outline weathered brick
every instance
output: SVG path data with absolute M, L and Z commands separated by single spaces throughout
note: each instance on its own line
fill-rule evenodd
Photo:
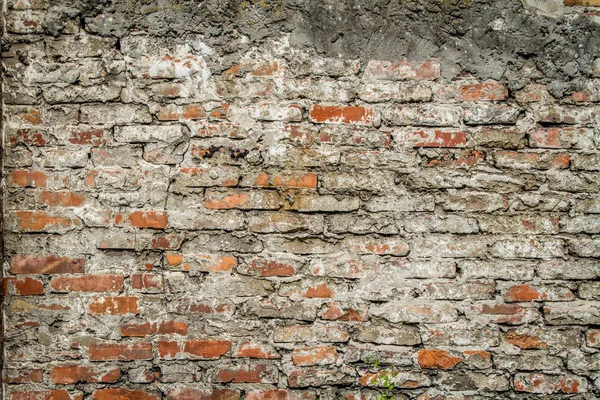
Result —
M 157 117 L 160 121 L 166 121 L 189 120 L 201 119 L 206 118 L 206 112 L 203 106 L 198 104 L 192 104 L 180 105 L 169 104 L 157 107 L 156 113 Z
M 446 105 L 405 105 L 403 106 L 397 106 L 388 108 L 383 111 L 382 118 L 387 121 L 392 125 L 401 125 L 399 126 L 411 125 L 437 127 L 446 127 L 457 126 L 462 119 L 460 110 L 454 106 Z
M 84 275 L 86 276 L 74 277 L 57 277 L 52 279 L 50 283 L 50 287 L 57 292 L 121 292 L 123 289 L 124 276 L 120 275 Z
M 299 388 L 337 384 L 349 385 L 355 381 L 353 375 L 354 369 L 346 368 L 335 369 L 323 367 L 308 367 L 301 369 L 295 369 L 289 372 L 288 377 L 288 386 L 291 388 Z
M 230 389 L 208 389 L 181 388 L 177 389 L 172 389 L 167 392 L 167 400 L 240 400 L 240 393 L 238 390 Z
M 104 389 L 95 390 L 92 395 L 92 399 L 97 400 L 121 399 L 124 400 L 160 400 L 161 395 L 155 392 L 149 392 L 141 389 L 137 389 L 133 390 L 121 388 L 106 388 Z
M 164 287 L 163 276 L 159 274 L 132 274 L 130 278 L 131 285 L 131 289 L 138 290 L 143 293 L 159 293 L 163 291 Z
M 121 374 L 120 368 L 114 367 L 98 369 L 91 366 L 68 365 L 66 366 L 61 366 L 53 367 L 50 372 L 50 382 L 58 384 L 76 384 L 81 382 L 84 383 L 109 383 L 116 382 L 119 378 Z
M 273 342 L 307 342 L 309 343 L 318 341 L 327 342 L 347 342 L 349 339 L 349 335 L 346 329 L 339 325 L 327 324 L 329 325 L 305 325 L 287 326 L 275 327 Z
M 43 211 L 19 211 L 10 212 L 7 218 L 9 227 L 14 231 L 32 232 L 62 233 L 76 228 L 76 227 L 81 225 L 81 221 L 77 218 L 72 218 L 65 216 L 47 213 Z
M 564 253 L 564 246 L 562 240 L 556 239 L 537 238 L 531 237 L 532 238 L 510 239 L 502 239 L 492 244 L 491 249 L 491 254 L 496 257 L 500 258 L 509 259 L 532 258 L 549 259 L 556 257 L 561 257 Z
M 343 246 L 351 252 L 357 254 L 391 255 L 396 256 L 403 256 L 409 253 L 409 245 L 405 241 L 396 239 L 375 238 L 363 237 L 358 237 L 354 238 L 349 238 Z
M 283 188 L 300 188 L 313 189 L 317 187 L 317 175 L 314 173 L 301 173 L 301 172 L 281 174 L 268 174 L 263 172 L 255 176 L 251 175 L 249 177 L 242 180 L 241 186 L 263 187 L 270 188 L 280 187 Z
M 69 391 L 62 389 L 56 389 L 54 390 L 22 390 L 12 391 L 10 394 L 10 399 L 13 400 L 83 400 L 83 395 L 80 391 L 72 395 Z
M 537 111 L 537 115 L 540 122 L 545 123 L 558 123 L 574 125 L 575 124 L 584 124 L 593 122 L 596 116 L 596 110 L 593 108 L 579 108 L 575 106 L 563 105 L 556 105 L 541 105 Z
M 356 339 L 361 342 L 389 345 L 410 346 L 421 344 L 421 337 L 418 330 L 415 326 L 407 325 L 396 325 L 388 327 L 379 325 L 360 325 Z
M 139 299 L 133 296 L 118 296 L 114 297 L 95 298 L 89 305 L 89 313 L 92 315 L 117 315 L 136 314 L 140 312 L 138 305 Z
M 272 347 L 268 345 L 262 343 L 252 342 L 243 342 L 239 347 L 235 353 L 236 357 L 252 358 L 259 359 L 277 359 L 281 358 L 280 354 Z
M 160 142 L 173 143 L 181 141 L 184 137 L 185 133 L 183 126 L 177 125 L 158 125 L 154 126 L 146 125 L 129 126 L 115 127 L 114 137 L 117 142 L 138 143 L 145 143 Z
M 564 148 L 587 149 L 594 148 L 593 131 L 585 128 L 574 128 L 562 127 L 560 128 L 548 128 L 535 130 L 529 134 L 529 144 L 532 147 L 547 148 Z
M 502 84 L 492 81 L 487 81 L 489 82 L 479 83 L 463 84 L 458 87 L 458 98 L 463 101 L 498 101 L 505 100 L 508 96 L 508 89 Z
M 458 283 L 454 281 L 436 281 L 423 284 L 424 298 L 443 300 L 462 300 L 466 299 L 475 300 L 484 300 L 493 298 L 496 288 L 495 283 L 479 281 L 469 281 Z
M 145 360 L 150 360 L 153 358 L 152 349 L 152 344 L 140 342 L 141 343 L 96 343 L 90 344 L 89 351 L 89 357 L 91 361 L 122 361 Z
M 426 350 L 420 350 L 417 354 L 418 362 L 420 367 L 424 369 L 452 369 L 458 364 L 464 361 L 461 357 L 451 356 L 448 351 L 442 350 L 437 350 L 430 349 Z
M 575 295 L 568 288 L 559 286 L 543 285 L 521 284 L 508 287 L 504 295 L 505 301 L 510 302 L 550 301 L 568 301 L 575 300 Z
M 465 123 L 469 125 L 483 125 L 504 124 L 508 125 L 516 122 L 520 113 L 521 109 L 504 104 L 495 104 L 479 103 L 472 106 L 465 111 L 464 118 Z
M 161 359 L 201 359 L 205 360 L 218 359 L 231 349 L 231 341 L 225 340 L 192 340 L 180 343 L 176 341 L 158 341 L 158 353 Z
M 302 120 L 303 111 L 301 106 L 298 104 L 287 104 L 289 105 L 273 103 L 262 103 L 250 108 L 249 113 L 255 119 L 261 121 L 274 121 L 297 122 Z
M 230 369 L 221 369 L 217 371 L 215 378 L 215 382 L 230 383 L 277 383 L 279 374 L 277 368 L 271 364 L 259 363 L 261 364 L 253 364 L 246 366 L 234 367 Z
M 396 61 L 388 61 L 372 60 L 368 62 L 364 75 L 364 79 L 399 80 L 411 79 L 430 80 L 435 80 L 440 76 L 441 64 L 438 60 L 431 60 L 425 61 L 420 64 L 412 63 L 405 59 L 401 59 Z
M 473 144 L 488 147 L 496 147 L 506 149 L 519 149 L 524 147 L 525 139 L 525 132 L 512 128 L 504 128 L 484 127 L 479 129 L 469 130 L 469 138 Z
M 396 374 L 390 370 L 382 370 L 376 373 L 366 372 L 360 379 L 360 384 L 364 386 L 372 386 L 383 387 L 384 383 L 382 377 L 385 375 L 389 377 L 390 381 L 395 387 L 403 389 L 412 389 L 430 386 L 431 384 L 429 377 L 422 373 L 407 371 L 400 371 Z
M 44 283 L 38 279 L 30 277 L 15 278 L 13 277 L 6 277 L 3 279 L 4 291 L 4 295 L 11 294 L 27 296 L 30 295 L 44 295 Z
M 439 323 L 456 321 L 458 317 L 458 312 L 450 303 L 438 301 L 424 303 L 412 301 L 393 301 L 383 304 L 376 304 L 371 307 L 371 315 L 383 318 L 393 323 L 403 322 L 404 323 Z
M 478 320 L 495 323 L 502 324 L 517 325 L 529 323 L 536 321 L 539 317 L 539 311 L 535 308 L 527 307 L 511 304 L 505 304 L 490 302 L 480 302 L 465 306 L 465 314 L 469 320 Z
M 348 124 L 365 125 L 369 125 L 372 123 L 374 116 L 374 111 L 370 108 L 358 106 L 352 106 L 316 105 L 311 108 L 309 115 L 312 122 L 319 123 Z
M 394 136 L 396 140 L 403 142 L 412 147 L 431 147 L 435 148 L 439 147 L 444 148 L 465 147 L 467 142 L 467 132 L 462 131 L 434 130 L 428 129 L 430 130 L 420 130 L 404 132 Z
M 132 104 L 83 104 L 80 109 L 80 121 L 84 123 L 95 124 L 104 124 L 113 125 L 131 123 L 151 123 L 152 119 L 147 106 L 136 105 Z
M 259 210 L 275 210 L 280 208 L 281 200 L 277 192 L 271 191 L 242 191 L 237 189 L 226 191 L 206 191 L 205 207 L 209 209 L 233 209 L 250 210 L 254 209 Z
M 483 256 L 487 253 L 488 245 L 487 241 L 482 238 L 476 240 L 463 236 L 430 236 L 423 238 L 417 238 L 413 243 L 413 250 L 416 256 L 420 258 L 440 257 L 445 258 L 475 258 Z
M 515 375 L 513 384 L 516 391 L 523 392 L 547 395 L 555 393 L 559 393 L 570 394 L 587 392 L 587 383 L 586 379 L 573 375 L 558 375 L 530 374 L 520 373 Z
M 6 369 L 3 378 L 3 382 L 8 384 L 25 383 L 39 383 L 43 381 L 43 369 Z
M 432 99 L 433 93 L 431 89 L 428 85 L 402 82 L 398 83 L 382 82 L 373 82 L 364 86 L 359 95 L 362 100 L 373 103 L 389 101 L 406 102 L 426 102 Z
M 11 272 L 15 274 L 57 274 L 80 273 L 85 272 L 85 258 L 75 258 L 63 257 L 56 255 L 41 256 L 33 255 L 18 255 L 13 258 L 11 265 Z
M 494 156 L 495 162 L 497 166 L 505 168 L 533 169 L 568 168 L 572 159 L 568 153 L 542 153 L 506 151 L 495 152 Z

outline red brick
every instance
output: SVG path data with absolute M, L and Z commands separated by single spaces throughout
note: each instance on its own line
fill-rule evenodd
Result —
M 357 106 L 334 106 L 314 105 L 310 111 L 310 120 L 317 123 L 330 123 L 349 124 L 370 125 L 373 120 L 373 109 Z
M 181 343 L 173 341 L 159 341 L 158 346 L 159 356 L 163 359 L 171 359 L 175 358 L 179 355 L 183 355 L 187 358 L 192 358 L 209 360 L 219 358 L 231 349 L 231 341 L 227 340 L 192 340 Z
M 158 111 L 157 118 L 162 121 L 176 121 L 182 119 L 190 120 L 201 119 L 206 118 L 206 113 L 202 105 L 189 104 L 185 105 L 177 106 L 179 105 L 168 104 L 170 105 L 161 106 Z
M 589 131 L 583 128 L 560 128 L 549 128 L 539 129 L 530 133 L 529 138 L 529 143 L 531 147 L 550 148 L 586 148 L 590 146 L 579 144 Z
M 254 180 L 253 184 L 258 187 L 279 188 L 307 188 L 314 189 L 317 185 L 317 175 L 314 173 L 297 173 L 281 175 L 273 174 L 268 174 L 264 172 L 259 174 L 258 174 Z
M 131 278 L 131 285 L 132 289 L 139 290 L 143 292 L 162 292 L 164 283 L 163 282 L 163 276 L 158 274 L 132 274 L 130 280 Z
M 40 196 L 40 202 L 49 206 L 54 207 L 58 206 L 63 207 L 77 207 L 83 204 L 83 197 L 75 192 L 67 192 L 69 191 L 59 192 L 43 191 Z
M 165 229 L 167 225 L 168 217 L 167 212 L 143 211 L 135 211 L 128 215 L 127 219 L 132 226 L 138 228 L 161 229 Z M 124 217 L 120 214 L 115 215 L 115 224 L 118 225 L 122 222 Z
M 294 349 L 292 353 L 292 360 L 295 365 L 300 366 L 327 365 L 330 364 L 334 364 L 337 362 L 338 356 L 336 348 L 331 346 L 315 346 L 311 347 L 306 347 Z
M 51 280 L 50 285 L 55 291 L 64 292 L 107 292 L 114 291 L 119 292 L 123 291 L 123 287 L 124 277 L 121 275 L 84 275 L 86 276 L 72 277 L 56 277 Z
M 366 306 L 361 308 L 349 306 L 344 306 L 338 302 L 328 302 L 324 307 L 319 313 L 319 317 L 324 320 L 332 320 L 356 322 L 364 322 L 368 320 L 368 310 Z
M 46 187 L 48 176 L 40 171 L 15 170 L 10 173 L 8 177 L 8 187 Z
M 505 85 L 493 82 L 485 82 L 487 83 L 469 84 L 460 85 L 458 97 L 461 101 L 488 101 L 505 100 L 508 96 L 508 90 Z
M 153 359 L 152 347 L 151 343 L 142 343 L 98 343 L 90 344 L 89 349 L 89 359 L 92 361 L 124 361 L 145 360 L 149 360 Z
M 454 368 L 457 364 L 463 361 L 463 359 L 459 357 L 451 356 L 447 351 L 443 350 L 420 350 L 417 354 L 418 358 L 418 362 L 421 368 L 426 369 L 450 369 Z
M 507 342 L 522 349 L 547 349 L 549 345 L 538 337 L 527 334 L 520 334 L 513 330 L 511 330 L 504 334 L 503 339 Z
M 62 228 L 69 228 L 80 224 L 79 220 L 54 215 L 41 211 L 28 211 L 18 210 L 14 212 L 16 217 L 17 222 L 21 230 L 28 232 L 43 232 L 59 230 Z
M 9 286 L 14 287 L 14 293 L 17 295 L 44 295 L 44 286 L 43 282 L 38 279 L 30 277 L 16 278 L 11 277 L 9 278 L 4 278 L 4 295 L 10 293 Z
M 41 147 L 47 145 L 48 138 L 46 132 L 42 130 L 34 129 L 22 128 L 20 129 L 16 129 L 16 131 L 10 131 L 9 135 L 8 140 L 10 146 L 15 146 L 19 144 L 23 144 L 33 146 Z
M 90 366 L 69 365 L 71 366 L 68 366 L 53 367 L 50 372 L 50 382 L 57 384 L 66 384 L 87 383 L 109 383 L 116 382 L 119 378 L 121 373 L 120 368 L 100 369 Z
M 561 168 L 568 168 L 570 163 L 570 155 L 567 153 L 552 153 L 546 152 L 542 153 L 507 151 L 499 151 L 495 154 L 497 165 L 500 167 L 529 168 L 538 169 Z
M 2 382 L 10 384 L 25 383 L 39 383 L 43 381 L 43 377 L 44 369 L 24 369 L 22 370 L 6 369 L 4 375 Z
M 236 268 L 238 264 L 236 258 L 232 256 L 225 256 L 210 254 L 195 254 L 191 257 L 195 264 L 200 264 L 200 266 L 186 263 L 183 254 L 175 255 L 177 254 L 167 254 L 166 259 L 169 266 L 176 267 L 185 271 L 198 270 L 209 272 L 229 272 Z
M 206 389 L 202 390 L 198 389 L 171 389 L 167 394 L 167 400 L 240 400 L 240 392 L 232 389 Z
M 585 378 L 569 375 L 548 375 L 535 373 L 533 374 L 517 374 L 514 379 L 514 387 L 516 391 L 523 392 L 541 394 L 547 395 L 555 393 L 573 394 L 587 391 L 587 382 Z
M 214 119 L 226 119 L 229 117 L 230 111 L 230 104 L 226 103 L 221 103 L 221 105 L 217 107 L 212 109 L 209 114 L 210 117 Z
M 116 297 L 109 297 L 99 298 L 91 302 L 89 309 L 89 313 L 92 315 L 117 315 L 136 314 L 140 312 L 138 305 L 138 298 L 129 296 L 118 296 Z
M 482 315 L 492 322 L 502 324 L 520 324 L 529 322 L 537 316 L 538 312 L 536 309 L 522 307 L 514 304 L 496 304 L 484 303 L 482 304 L 476 304 L 469 307 L 471 312 Z
M 15 274 L 57 274 L 80 273 L 85 272 L 85 258 L 77 258 L 61 257 L 57 255 L 40 256 L 32 255 L 16 255 L 11 264 L 11 272 Z
M 586 342 L 589 347 L 593 347 L 596 348 L 600 347 L 600 330 L 588 330 L 586 333 Z
M 169 233 L 159 233 L 152 237 L 151 245 L 152 249 L 157 250 L 176 250 L 180 248 L 182 243 L 185 238 L 185 234 Z
M 505 301 L 510 302 L 555 301 L 570 301 L 575 300 L 575 295 L 567 288 L 548 289 L 542 286 L 537 286 L 528 284 L 514 285 L 505 293 Z
M 236 357 L 243 357 L 259 359 L 277 359 L 282 358 L 275 349 L 267 345 L 260 343 L 249 342 L 245 342 L 241 344 L 236 353 Z
M 251 265 L 248 269 L 248 273 L 252 274 L 254 271 L 258 272 L 258 275 L 264 277 L 270 277 L 274 276 L 281 277 L 287 277 L 295 275 L 295 267 L 291 265 L 281 262 L 274 260 L 270 260 L 263 258 L 256 258 L 252 260 Z
M 272 210 L 280 208 L 281 200 L 278 193 L 271 191 L 247 191 L 230 190 L 225 192 L 207 191 L 205 195 L 205 207 L 209 209 L 233 209 L 250 210 L 254 209 L 263 210 Z
M 430 129 L 426 130 L 422 130 L 407 132 L 404 136 L 405 141 L 412 144 L 413 147 L 444 147 L 449 148 L 462 147 L 466 146 L 467 138 L 467 133 L 462 131 L 453 131 L 433 130 Z
M 159 323 L 153 322 L 148 322 L 141 324 L 128 324 L 121 327 L 121 335 L 125 337 L 142 337 L 157 334 L 163 335 L 168 334 L 187 335 L 188 329 L 188 324 L 184 322 L 168 320 Z
M 125 389 L 121 388 L 107 388 L 93 391 L 92 399 L 95 400 L 159 400 L 163 397 L 159 394 L 145 391 L 140 389 L 134 390 Z
M 72 144 L 79 145 L 83 145 L 100 146 L 105 144 L 108 142 L 104 136 L 105 132 L 103 129 L 85 129 L 76 129 L 72 130 L 69 139 L 68 137 L 68 142 Z
M 320 283 L 315 283 L 304 287 L 292 286 L 288 288 L 280 288 L 280 296 L 292 297 L 296 297 L 298 296 L 308 298 L 331 298 L 335 296 L 333 290 L 328 287 L 327 283 L 324 282 Z
M 267 364 L 253 364 L 255 365 L 242 366 L 232 369 L 224 369 L 217 371 L 215 382 L 231 383 L 276 383 L 277 375 L 276 369 Z
M 290 396 L 288 391 L 283 389 L 274 389 L 265 391 L 253 390 L 246 393 L 245 400 L 291 400 Z
M 35 125 L 39 125 L 43 123 L 44 122 L 41 116 L 39 111 L 35 109 L 29 109 L 24 112 L 17 114 L 17 117 L 27 122 Z
M 564 5 L 569 6 L 594 6 L 599 7 L 600 5 L 600 0 L 564 0 Z
M 25 390 L 27 391 L 17 391 L 11 392 L 10 397 L 11 400 L 83 400 L 83 394 L 75 394 L 71 395 L 68 390 L 55 390 L 31 391 Z

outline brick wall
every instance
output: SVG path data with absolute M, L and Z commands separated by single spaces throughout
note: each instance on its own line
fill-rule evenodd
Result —
M 548 90 L 548 80 L 532 61 L 523 63 L 517 86 L 464 73 L 446 79 L 444 58 L 352 59 L 331 57 L 293 46 L 285 33 L 232 57 L 208 46 L 198 34 L 171 39 L 135 31 L 103 35 L 92 34 L 75 18 L 65 19 L 59 35 L 52 33 L 46 16 L 48 4 L 41 0 L 9 1 L 3 50 L 4 86 L 4 398 L 14 400 L 190 400 L 377 399 L 386 373 L 395 384 L 394 399 L 558 398 L 581 393 L 580 400 L 597 398 L 600 376 L 600 57 L 580 82 L 580 89 L 555 98 Z

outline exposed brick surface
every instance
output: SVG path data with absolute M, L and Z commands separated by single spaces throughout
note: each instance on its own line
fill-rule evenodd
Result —
M 597 43 L 599 3 L 595 0 L 535 1 L 333 1 L 258 1 L 91 1 L 6 0 L 2 8 L 3 147 L 3 400 L 379 400 L 389 378 L 395 400 L 506 399 L 600 399 L 600 58 L 583 47 L 573 52 L 569 29 L 587 29 Z M 320 19 L 306 16 L 334 12 L 341 28 L 353 14 L 356 28 L 369 25 L 367 14 L 437 20 L 418 36 L 422 47 L 402 51 L 406 58 L 370 50 L 379 43 L 403 47 L 406 39 L 386 23 L 376 35 L 358 36 L 364 48 L 351 57 L 345 51 L 342 30 L 313 50 L 295 44 L 323 35 Z M 309 35 L 296 35 L 284 28 L 274 37 L 261 36 L 259 27 L 292 17 L 312 29 Z M 508 35 L 517 12 L 534 30 L 547 32 L 544 40 Z M 530 40 L 552 58 L 543 61 L 524 43 L 508 57 L 500 47 Z M 453 35 L 434 56 L 420 57 L 435 47 L 424 31 Z M 479 54 L 490 40 L 505 64 L 488 62 Z M 458 18 L 474 11 L 485 29 Z M 192 5 L 200 10 L 190 21 L 179 17 Z M 467 50 L 452 47 L 455 40 L 474 41 Z M 503 3 L 507 14 L 493 15 L 492 3 Z M 231 19 L 254 21 L 243 27 L 227 23 Z M 221 10 L 215 15 L 202 15 L 207 6 Z M 543 11 L 545 28 L 533 15 Z

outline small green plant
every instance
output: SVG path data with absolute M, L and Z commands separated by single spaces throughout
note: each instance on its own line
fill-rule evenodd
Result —
M 377 400 L 394 400 L 393 391 L 396 385 L 392 382 L 392 378 L 398 375 L 397 371 L 379 370 L 381 371 L 377 372 L 378 376 L 375 380 L 373 380 L 370 384 L 374 386 L 381 384 L 385 391 L 378 396 Z M 368 356 L 365 361 L 373 366 L 373 367 L 376 372 L 380 364 L 379 360 L 372 361 Z

